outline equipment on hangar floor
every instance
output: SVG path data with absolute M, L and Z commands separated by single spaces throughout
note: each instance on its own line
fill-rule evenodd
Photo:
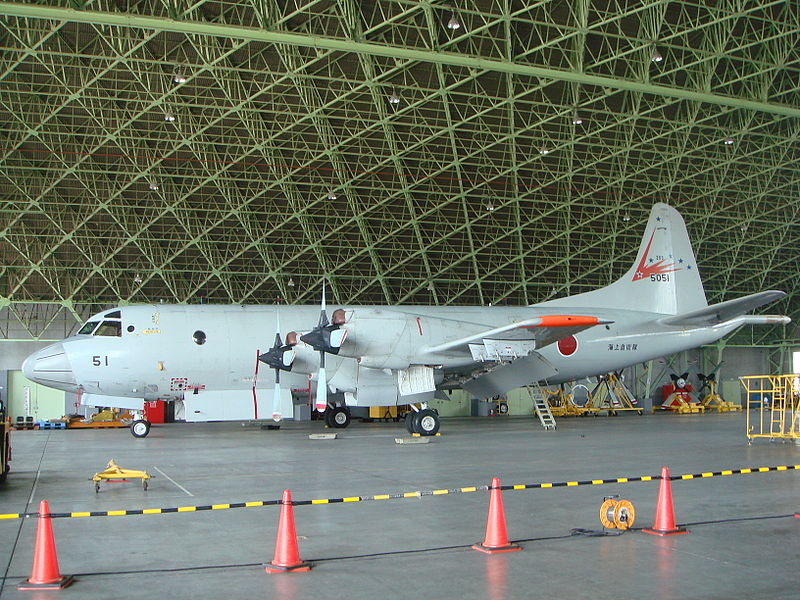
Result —
M 533 403 L 533 411 L 539 419 L 542 426 L 545 430 L 556 430 L 556 423 L 548 402 L 546 398 L 546 390 L 538 384 L 527 385 L 526 388 Z
M 785 439 L 800 440 L 800 374 L 786 374 L 782 375 L 764 375 L 739 377 L 739 379 L 746 393 L 747 410 L 746 433 L 750 444 L 754 438 Z
M 741 411 L 742 407 L 732 402 L 726 401 L 717 392 L 716 372 L 717 372 L 722 363 L 719 363 L 710 374 L 706 375 L 698 373 L 698 378 L 701 383 L 701 386 L 698 391 L 698 397 L 702 406 L 709 410 L 715 409 L 719 412 L 724 412 Z
M 141 479 L 142 487 L 145 492 L 148 488 L 148 484 L 151 477 L 146 471 L 124 469 L 118 466 L 113 459 L 108 462 L 106 470 L 96 473 L 91 479 L 95 484 L 95 491 L 97 494 L 100 490 L 100 482 L 104 481 L 109 483 L 126 482 L 132 479 Z
M 634 395 L 625 385 L 619 372 L 614 373 L 598 376 L 598 382 L 590 395 L 590 400 L 585 408 L 585 412 L 596 414 L 603 411 L 607 411 L 609 415 L 615 416 L 622 411 L 634 411 L 641 415 L 643 411 Z
M 590 394 L 588 388 L 581 384 L 577 384 L 568 392 L 563 384 L 560 384 L 557 390 L 543 389 L 543 391 L 547 396 L 547 400 L 551 413 L 555 416 L 580 416 L 585 414 L 585 408 L 590 400 Z
M 700 413 L 705 411 L 705 406 L 695 401 L 692 397 L 690 393 L 693 389 L 691 385 L 687 380 L 689 374 L 686 372 L 680 375 L 670 374 L 673 383 L 662 386 L 662 394 L 664 400 L 661 406 L 654 406 L 652 411 L 661 410 L 671 411 L 681 414 Z
M 604 528 L 626 530 L 632 528 L 635 520 L 635 510 L 633 505 L 629 500 L 621 499 L 617 495 L 605 497 L 599 512 L 599 518 Z

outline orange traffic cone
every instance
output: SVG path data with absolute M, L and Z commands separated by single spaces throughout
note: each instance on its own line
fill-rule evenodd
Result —
M 57 555 L 48 502 L 43 499 L 40 504 L 32 571 L 31 576 L 17 585 L 17 590 L 58 589 L 65 588 L 73 582 L 73 576 L 62 576 L 59 571 Z
M 472 546 L 473 549 L 490 554 L 503 552 L 518 551 L 522 549 L 520 546 L 510 543 L 507 536 L 506 525 L 499 478 L 493 478 L 490 490 L 490 499 L 488 516 L 484 542 Z
M 662 467 L 661 481 L 659 491 L 655 518 L 655 522 L 652 528 L 641 530 L 647 533 L 662 536 L 682 534 L 689 533 L 685 528 L 677 527 L 675 522 L 669 471 L 668 467 Z
M 264 566 L 267 573 L 276 573 L 294 571 L 309 571 L 312 565 L 302 561 L 299 554 L 294 522 L 291 494 L 289 490 L 284 489 L 273 561 Z

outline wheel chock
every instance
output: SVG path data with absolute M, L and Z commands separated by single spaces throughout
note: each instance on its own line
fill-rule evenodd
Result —
M 430 437 L 413 437 L 409 438 L 395 438 L 396 444 L 426 444 L 430 443 Z

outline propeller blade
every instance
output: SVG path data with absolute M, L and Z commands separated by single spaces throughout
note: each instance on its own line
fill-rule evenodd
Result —
M 281 390 L 279 380 L 279 370 L 276 370 L 276 381 L 274 390 L 272 419 L 276 422 L 280 422 L 282 420 L 281 401 Z
M 315 409 L 319 412 L 324 412 L 327 407 L 327 381 L 325 367 L 321 366 L 318 373 L 317 390 L 315 401 Z

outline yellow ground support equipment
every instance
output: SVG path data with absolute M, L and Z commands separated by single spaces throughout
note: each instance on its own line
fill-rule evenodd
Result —
M 95 492 L 98 493 L 100 489 L 100 482 L 103 481 L 116 483 L 117 482 L 126 482 L 132 479 L 141 479 L 143 490 L 147 490 L 149 481 L 151 477 L 147 472 L 138 470 L 124 469 L 118 466 L 113 459 L 108 462 L 106 470 L 96 473 L 91 479 L 95 484 Z
M 739 377 L 740 381 L 746 393 L 747 418 L 746 431 L 749 443 L 754 438 L 785 439 L 800 439 L 800 374 L 786 374 L 773 376 L 769 375 Z
M 544 387 L 542 390 L 550 407 L 551 413 L 555 416 L 578 416 L 582 415 L 586 412 L 584 407 L 576 404 L 573 392 L 568 392 L 562 383 L 556 391 Z
M 585 408 L 585 412 L 597 414 L 603 411 L 607 411 L 609 415 L 616 415 L 622 411 L 634 411 L 641 415 L 643 411 L 635 397 L 622 381 L 619 373 L 609 373 L 609 374 L 598 377 L 598 383 L 592 391 L 589 402 Z
M 742 406 L 726 401 L 717 393 L 717 383 L 715 379 L 715 373 L 712 373 L 707 376 L 699 373 L 697 375 L 702 385 L 698 391 L 698 397 L 701 397 L 700 404 L 706 409 L 710 410 L 715 409 L 719 412 L 723 412 L 742 411 Z M 702 395 L 705 390 L 706 394 Z
M 129 411 L 120 409 L 108 409 L 99 412 L 87 419 L 79 416 L 75 417 L 70 417 L 66 426 L 68 429 L 81 428 L 116 428 L 129 427 L 133 419 L 132 415 Z
M 635 510 L 633 504 L 627 500 L 621 499 L 617 496 L 605 497 L 599 512 L 600 520 L 604 528 L 625 530 L 629 529 L 633 526 L 635 519 Z
M 694 389 L 688 382 L 689 373 L 686 372 L 680 375 L 674 374 L 670 375 L 672 382 L 670 392 L 666 397 L 661 405 L 654 405 L 652 411 L 654 413 L 658 410 L 662 410 L 685 414 L 700 413 L 704 412 L 706 407 L 700 403 L 694 401 L 690 393 Z M 663 390 L 669 386 L 663 386 Z

